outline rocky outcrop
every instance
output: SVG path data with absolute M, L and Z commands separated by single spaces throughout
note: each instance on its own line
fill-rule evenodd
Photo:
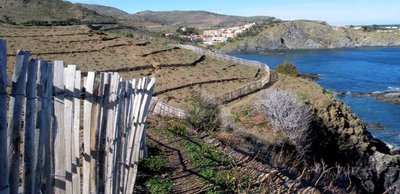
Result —
M 222 46 L 221 51 L 230 52 L 267 52 L 275 50 L 302 49 L 344 48 L 363 47 L 390 46 L 400 46 L 400 33 L 362 32 L 364 31 L 345 28 L 335 27 L 329 25 L 323 22 L 309 21 L 284 21 L 286 22 L 275 23 L 268 26 L 261 32 L 257 36 L 249 37 L 234 43 L 229 43 L 224 46 Z
M 356 117 L 347 106 L 340 102 L 335 100 L 333 103 L 324 109 L 316 109 L 317 120 L 314 124 L 316 139 L 313 151 L 316 155 L 332 165 L 338 163 L 345 166 L 350 166 L 352 170 L 352 175 L 355 180 L 357 185 L 363 189 L 365 193 L 382 193 L 388 190 L 388 193 L 400 193 L 400 155 L 394 153 L 388 148 L 386 144 L 377 139 L 373 138 L 359 118 Z

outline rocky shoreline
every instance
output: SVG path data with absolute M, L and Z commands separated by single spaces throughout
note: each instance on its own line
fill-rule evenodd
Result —
M 400 160 L 399 149 L 388 145 L 380 140 L 373 137 L 366 129 L 366 125 L 362 123 L 360 119 L 352 113 L 351 109 L 342 103 L 335 100 L 327 109 L 317 110 L 317 114 L 321 120 L 317 122 L 317 133 L 318 139 L 324 141 L 318 141 L 319 145 L 315 153 L 323 158 L 327 161 L 333 161 L 340 162 L 346 165 L 352 166 L 353 170 L 352 175 L 357 178 L 365 193 L 382 193 L 389 189 L 395 185 L 400 185 Z M 400 186 L 388 193 L 400 193 Z

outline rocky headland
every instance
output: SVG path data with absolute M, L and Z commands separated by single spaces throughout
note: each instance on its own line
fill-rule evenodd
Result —
M 325 22 L 298 20 L 300 21 L 285 21 L 273 23 L 268 25 L 260 32 L 254 36 L 245 37 L 236 41 L 222 45 L 220 50 L 226 52 L 269 52 L 279 50 L 302 49 L 321 49 L 344 48 L 367 47 L 381 47 L 400 46 L 400 32 L 397 33 L 393 32 L 389 33 L 385 32 L 366 32 L 345 27 L 339 27 L 331 26 Z
M 328 92 L 315 83 L 301 78 L 292 78 L 279 76 L 280 78 L 272 87 L 278 89 L 290 91 L 295 93 L 303 98 L 307 104 L 309 104 L 313 111 L 312 132 L 313 142 L 309 154 L 315 162 L 321 160 L 327 163 L 331 166 L 339 165 L 349 168 L 353 184 L 360 188 L 362 193 L 384 193 L 386 190 L 389 193 L 400 193 L 400 157 L 399 150 L 372 136 L 367 127 L 352 111 L 349 107 L 335 98 L 334 95 Z
M 319 141 L 317 141 L 318 148 L 314 152 L 319 155 L 327 161 L 336 162 L 342 162 L 342 164 L 352 166 L 352 175 L 358 179 L 359 183 L 366 193 L 383 193 L 395 185 L 400 185 L 400 179 L 399 175 L 400 171 L 400 155 L 396 154 L 383 142 L 375 138 L 366 130 L 366 126 L 353 114 L 349 108 L 342 103 L 335 100 L 333 103 L 324 109 L 317 110 L 318 120 L 317 128 L 324 130 L 316 130 Z M 397 188 L 390 192 L 399 193 L 400 188 Z

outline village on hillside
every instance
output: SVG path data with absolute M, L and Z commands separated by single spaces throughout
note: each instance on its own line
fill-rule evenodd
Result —
M 201 34 L 192 33 L 190 32 L 194 29 L 192 28 L 187 28 L 183 27 L 178 29 L 179 32 L 184 32 L 184 34 L 179 36 L 180 38 L 185 39 L 191 40 L 193 42 L 197 43 L 201 43 L 205 45 L 214 45 L 220 43 L 226 42 L 230 39 L 234 39 L 240 35 L 241 34 L 249 30 L 257 24 L 255 23 L 249 23 L 244 25 L 227 28 L 218 29 L 212 30 L 206 30 Z M 169 33 L 164 35 L 168 37 L 174 35 L 171 33 Z M 190 33 L 185 33 L 185 32 L 189 32 Z

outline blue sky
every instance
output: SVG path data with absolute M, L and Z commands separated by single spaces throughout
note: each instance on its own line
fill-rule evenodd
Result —
M 214 0 L 124 0 L 71 0 L 71 2 L 76 2 L 105 5 L 115 7 L 130 13 L 134 13 L 146 10 L 160 11 L 183 10 L 204 10 L 224 14 L 248 16 L 259 15 L 273 16 L 278 18 L 287 20 L 300 19 L 323 20 L 334 25 L 357 24 L 400 24 L 400 0 L 306 0 Z

